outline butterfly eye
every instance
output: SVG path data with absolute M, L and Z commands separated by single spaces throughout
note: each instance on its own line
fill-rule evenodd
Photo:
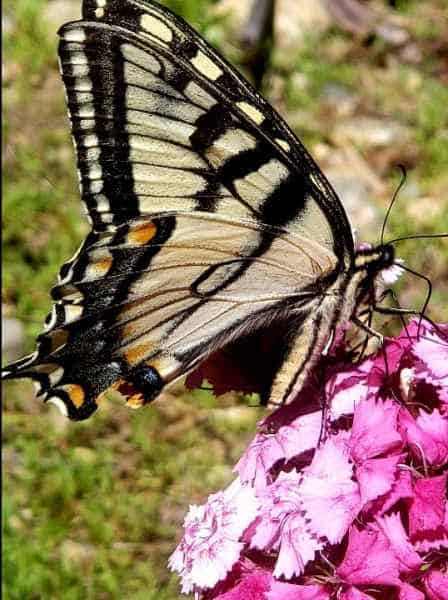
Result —
M 383 257 L 384 265 L 385 267 L 390 266 L 394 263 L 395 257 L 395 250 L 393 246 L 394 245 L 388 244 L 383 246 Z

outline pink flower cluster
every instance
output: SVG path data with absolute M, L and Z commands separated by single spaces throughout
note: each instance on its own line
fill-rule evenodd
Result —
M 290 405 L 279 409 L 261 422 L 259 430 L 235 468 L 238 477 L 227 489 L 210 496 L 204 506 L 192 506 L 185 520 L 185 534 L 169 561 L 170 568 L 181 575 L 183 593 L 193 593 L 202 600 L 423 600 L 448 600 L 448 507 L 447 503 L 448 423 L 448 325 L 432 326 L 415 320 L 396 338 L 386 340 L 382 351 L 355 365 L 335 359 L 319 388 L 310 386 Z M 323 413 L 320 407 L 323 386 L 329 409 Z

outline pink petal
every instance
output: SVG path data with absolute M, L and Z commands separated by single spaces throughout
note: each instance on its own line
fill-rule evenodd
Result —
M 284 449 L 279 441 L 274 434 L 257 433 L 255 437 L 246 450 L 234 468 L 243 482 L 247 482 L 254 486 L 257 491 L 263 489 L 269 482 L 269 470 L 277 461 L 282 459 L 285 453 Z
M 360 463 L 369 458 L 375 457 L 385 453 L 400 449 L 402 445 L 402 440 L 397 428 L 398 406 L 391 401 L 377 402 L 373 399 L 368 399 L 360 403 L 356 408 L 351 433 L 350 444 L 351 456 L 356 463 Z
M 429 552 L 432 550 L 448 549 L 448 500 L 445 500 L 445 514 L 443 526 L 439 527 L 433 532 L 429 533 L 422 539 L 417 539 L 414 543 L 414 547 L 420 552 Z
M 358 530 L 356 526 L 352 526 L 349 531 L 349 541 L 345 556 L 336 572 L 346 583 L 354 585 L 399 585 L 399 565 L 398 560 L 392 550 L 389 542 L 382 532 L 373 528 Z
M 352 415 L 358 403 L 367 397 L 368 390 L 367 381 L 364 382 L 359 382 L 346 389 L 342 389 L 332 397 L 331 395 L 331 406 L 330 408 L 331 420 L 335 420 L 344 415 Z
M 265 598 L 267 600 L 330 600 L 330 592 L 326 586 L 320 584 L 310 585 L 298 585 L 274 581 L 270 590 L 266 593 Z M 249 596 L 246 600 L 250 600 Z
M 339 439 L 334 437 L 327 439 L 323 446 L 317 449 L 311 465 L 305 468 L 300 486 L 301 504 L 306 512 L 306 516 L 310 523 L 310 529 L 320 536 L 324 536 L 332 543 L 339 542 L 345 534 L 349 526 L 357 516 L 361 506 L 358 484 L 352 480 L 353 467 L 349 460 L 347 446 Z
M 408 538 L 407 534 L 403 526 L 399 513 L 394 513 L 377 519 L 378 526 L 390 542 L 393 551 L 399 562 L 399 568 L 402 573 L 412 573 L 418 572 L 423 563 L 422 559 L 414 549 Z
M 246 600 L 250 599 L 255 600 L 266 600 L 266 594 L 269 590 L 273 581 L 271 573 L 261 570 L 255 570 L 255 571 L 245 574 L 233 588 L 217 595 L 207 596 L 212 600 Z
M 385 359 L 385 354 L 386 356 L 389 375 L 393 375 L 398 369 L 404 355 L 409 352 L 412 342 L 408 339 L 407 335 L 402 332 L 398 337 L 392 338 L 387 338 L 384 343 L 382 352 L 378 352 L 373 361 L 369 376 L 369 382 L 371 385 L 374 381 L 379 388 L 384 381 L 386 376 Z
M 262 503 L 260 514 L 250 540 L 250 547 L 267 551 L 279 550 L 274 575 L 278 577 L 283 576 L 289 578 L 302 573 L 306 564 L 314 558 L 316 551 L 322 548 L 322 543 L 318 539 L 305 519 L 301 499 L 300 485 L 301 475 L 294 470 L 280 473 L 276 481 L 265 489 L 259 496 Z
M 363 593 L 355 587 L 351 586 L 340 595 L 340 600 L 375 600 L 373 596 Z
M 279 519 L 270 518 L 269 512 L 265 509 L 261 516 L 255 521 L 255 529 L 250 540 L 250 547 L 254 549 L 265 549 L 267 550 L 278 549 L 280 541 L 281 530 L 280 526 L 281 524 Z
M 373 500 L 389 492 L 397 478 L 398 474 L 397 466 L 399 462 L 403 461 L 405 455 L 396 455 L 390 457 L 369 459 L 360 464 L 356 469 L 356 478 L 359 484 L 362 504 L 364 505 L 368 502 Z
M 365 508 L 365 512 L 369 512 L 370 514 L 379 516 L 385 513 L 401 499 L 408 499 L 413 497 L 414 493 L 411 473 L 407 470 L 399 468 L 397 474 L 397 478 L 393 484 L 391 490 L 383 498 L 379 498 Z
M 323 547 L 323 543 L 319 541 L 318 537 L 311 532 L 305 519 L 301 514 L 296 514 L 285 519 L 282 525 L 280 548 L 277 560 L 273 574 L 277 578 L 283 577 L 290 579 L 303 573 L 305 565 L 314 559 L 316 551 Z
M 206 504 L 201 506 L 191 506 L 184 522 L 184 535 L 180 543 L 170 558 L 168 563 L 171 570 L 178 572 L 182 580 L 182 593 L 188 593 L 198 588 L 212 588 L 220 581 L 224 579 L 238 560 L 244 545 L 240 540 L 244 531 L 256 517 L 258 508 L 258 502 L 254 495 L 253 489 L 248 486 L 243 486 L 237 478 L 224 492 L 219 492 L 210 496 Z
M 278 433 L 281 437 L 283 446 L 285 449 L 284 459 L 288 460 L 308 450 L 315 448 L 319 440 L 321 434 L 322 424 L 322 411 L 317 411 L 299 417 L 292 422 L 290 426 L 286 426 L 280 429 Z
M 429 600 L 448 600 L 448 576 L 441 571 L 437 570 L 430 570 L 424 579 L 425 590 L 428 596 Z
M 416 420 L 406 409 L 402 408 L 399 414 L 399 429 L 404 439 L 410 448 L 413 456 L 417 461 L 436 466 L 441 466 L 448 461 L 448 417 L 443 415 L 436 409 L 430 414 L 421 410 Z
M 428 370 L 434 379 L 444 379 L 448 385 L 448 325 L 439 324 L 438 327 L 445 338 L 441 337 L 436 329 L 428 330 L 414 343 L 412 350 L 413 354 L 426 364 Z
M 421 541 L 437 539 L 446 535 L 445 524 L 446 496 L 446 484 L 448 473 L 434 477 L 417 479 L 414 484 L 414 495 L 409 504 L 409 536 L 413 544 Z
M 440 409 L 441 413 L 445 416 L 448 416 L 448 385 L 439 388 L 438 391 L 438 395 L 440 403 Z
M 269 470 L 280 460 L 288 460 L 304 452 L 313 448 L 317 445 L 321 433 L 322 411 L 301 415 L 288 425 L 281 426 L 276 433 L 257 433 L 254 439 L 246 450 L 234 469 L 239 475 L 243 482 L 249 482 L 255 487 L 257 491 L 263 489 L 270 481 Z
M 231 569 L 238 559 L 243 548 L 243 544 L 232 540 L 224 540 L 220 543 L 219 548 L 215 547 L 196 555 L 186 578 L 183 578 L 184 584 L 182 589 L 184 593 L 187 588 L 190 592 L 194 587 L 203 588 L 208 588 L 212 587 L 219 581 L 223 580 Z
M 370 367 L 370 359 L 366 359 L 361 365 L 356 366 L 352 365 L 341 368 L 337 366 L 333 375 L 327 381 L 325 389 L 327 398 L 331 398 L 331 406 L 330 410 L 332 419 L 336 419 L 343 415 L 352 415 L 359 401 L 366 398 L 369 390 L 367 373 Z
M 399 596 L 398 600 L 425 600 L 424 594 L 413 586 L 407 583 L 401 583 L 399 592 Z
M 431 324 L 422 322 L 420 329 L 420 334 L 418 337 L 418 322 L 415 320 L 412 333 L 413 336 L 411 353 L 407 360 L 413 363 L 414 380 L 413 383 L 415 388 L 418 382 L 432 386 L 434 394 L 439 400 L 441 404 L 441 412 L 445 413 L 443 406 L 448 400 L 448 324 L 438 324 L 437 329 Z
M 252 488 L 246 484 L 242 483 L 238 476 L 224 491 L 225 501 L 228 507 L 227 518 L 225 524 L 227 532 L 231 532 L 235 537 L 240 535 L 249 525 L 254 520 L 258 513 L 259 509 L 259 502 Z
M 269 551 L 278 548 L 281 540 L 282 525 L 286 517 L 291 515 L 298 514 L 302 511 L 301 504 L 301 499 L 299 491 L 299 484 L 301 480 L 301 475 L 294 470 L 287 472 L 281 472 L 275 482 L 269 486 L 258 495 L 261 502 L 261 507 L 255 531 L 250 542 L 251 547 Z

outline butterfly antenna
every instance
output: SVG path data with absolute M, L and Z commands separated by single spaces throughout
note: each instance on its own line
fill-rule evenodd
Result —
M 401 237 L 390 240 L 387 241 L 387 244 L 393 244 L 402 241 L 404 241 L 412 239 L 425 239 L 444 238 L 448 237 L 448 232 L 444 233 L 434 234 L 413 234 L 406 236 Z
M 406 168 L 401 164 L 398 165 L 398 167 L 401 171 L 402 175 L 400 182 L 397 188 L 394 193 L 393 197 L 390 203 L 385 216 L 382 227 L 381 232 L 380 244 L 383 245 L 384 235 L 387 222 L 393 206 L 398 197 L 400 191 L 404 185 L 406 181 L 407 175 Z

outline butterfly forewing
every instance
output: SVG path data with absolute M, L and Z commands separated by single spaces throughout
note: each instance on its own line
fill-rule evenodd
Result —
M 335 321 L 331 314 L 317 339 L 307 331 L 306 315 L 320 306 L 327 290 L 353 263 L 353 243 L 345 212 L 320 170 L 274 110 L 184 22 L 154 3 L 128 0 L 96 2 L 84 1 L 83 20 L 62 27 L 59 53 L 77 155 L 81 192 L 92 223 L 92 231 L 76 255 L 62 267 L 58 284 L 53 291 L 54 304 L 36 354 L 12 367 L 11 376 L 29 376 L 37 381 L 45 398 L 53 398 L 73 419 L 85 418 L 96 408 L 98 397 L 112 385 L 124 393 L 135 407 L 153 398 L 166 383 L 187 372 L 215 350 L 256 329 L 289 318 L 305 325 L 285 345 L 285 354 L 296 358 L 296 367 L 281 368 L 273 387 L 278 398 L 289 394 L 300 372 L 302 377 L 311 352 L 318 352 Z M 297 346 L 305 340 L 308 350 L 298 352 Z
M 146 53 L 150 47 L 159 58 L 164 55 L 177 62 L 171 76 L 183 91 L 201 98 L 207 90 L 220 100 L 208 120 L 197 135 L 197 141 L 202 140 L 208 147 L 213 140 L 216 128 L 222 126 L 228 115 L 223 109 L 226 105 L 230 107 L 232 115 L 240 114 L 246 124 L 255 126 L 259 142 L 262 137 L 271 149 L 274 145 L 280 151 L 290 170 L 300 176 L 300 189 L 295 188 L 297 203 L 300 193 L 307 189 L 323 208 L 332 225 L 333 232 L 338 234 L 333 241 L 338 258 L 343 259 L 353 254 L 353 244 L 350 227 L 345 213 L 334 191 L 317 165 L 301 143 L 278 114 L 239 73 L 186 23 L 168 10 L 154 2 L 130 0 L 109 0 L 100 7 L 98 2 L 88 0 L 83 3 L 83 14 L 85 18 L 127 29 L 128 34 L 132 31 L 145 46 Z M 233 154 L 239 154 L 244 147 L 235 144 Z M 253 155 L 246 159 L 254 171 Z M 149 57 L 145 55 L 144 64 L 148 65 Z

